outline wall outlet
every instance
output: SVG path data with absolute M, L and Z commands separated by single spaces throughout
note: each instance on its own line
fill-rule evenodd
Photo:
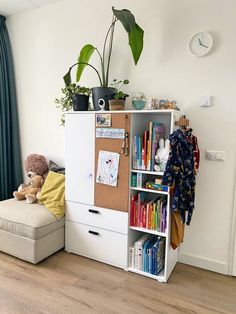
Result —
M 206 150 L 205 153 L 206 159 L 214 161 L 224 161 L 225 159 L 225 153 L 224 151 L 220 151 Z

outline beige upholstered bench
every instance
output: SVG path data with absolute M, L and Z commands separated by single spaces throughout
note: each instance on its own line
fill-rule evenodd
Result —
M 59 250 L 64 247 L 64 217 L 58 220 L 42 205 L 36 204 L 26 204 L 25 201 L 17 201 L 14 199 L 5 200 L 0 202 L 0 251 L 4 252 L 19 258 L 35 264 Z

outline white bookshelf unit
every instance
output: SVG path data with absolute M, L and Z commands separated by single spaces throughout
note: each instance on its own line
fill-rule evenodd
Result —
M 181 112 L 173 110 L 128 110 L 124 111 L 107 111 L 73 112 L 66 114 L 66 222 L 65 226 L 66 232 L 66 238 L 65 251 L 77 254 L 103 262 L 162 282 L 167 281 L 177 261 L 178 250 L 172 250 L 170 243 L 170 191 L 160 191 L 131 186 L 131 173 L 140 174 L 145 178 L 161 178 L 163 172 L 148 171 L 132 169 L 132 137 L 137 134 L 141 135 L 150 121 L 159 121 L 165 126 L 165 139 L 174 131 L 175 123 L 179 118 Z M 145 195 L 164 196 L 167 201 L 167 222 L 165 232 L 130 226 L 130 205 L 131 195 L 142 191 Z M 166 238 L 165 247 L 165 261 L 163 270 L 156 276 L 129 266 L 129 247 L 144 234 L 149 234 Z M 96 183 L 96 174 L 98 153 L 100 149 L 120 153 L 120 170 L 117 187 L 113 187 Z M 111 128 L 126 128 L 127 124 L 122 124 L 128 116 L 129 122 L 129 156 L 122 155 L 122 140 L 113 139 L 100 142 L 96 137 L 96 114 L 111 114 Z M 118 200 L 115 206 L 112 198 Z M 123 199 L 128 199 L 124 206 Z

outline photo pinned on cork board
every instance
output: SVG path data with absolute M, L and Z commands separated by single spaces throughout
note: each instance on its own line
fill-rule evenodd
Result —
M 96 114 L 96 127 L 102 126 L 105 127 L 110 127 L 111 125 L 111 114 L 106 114 L 102 113 L 104 114 Z

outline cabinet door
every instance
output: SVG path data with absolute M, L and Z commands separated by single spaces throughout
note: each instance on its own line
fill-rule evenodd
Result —
M 95 115 L 90 113 L 79 113 L 77 114 L 67 114 L 66 117 L 66 188 L 66 199 L 72 201 L 76 201 L 87 204 L 94 205 L 94 169 L 95 135 Z

